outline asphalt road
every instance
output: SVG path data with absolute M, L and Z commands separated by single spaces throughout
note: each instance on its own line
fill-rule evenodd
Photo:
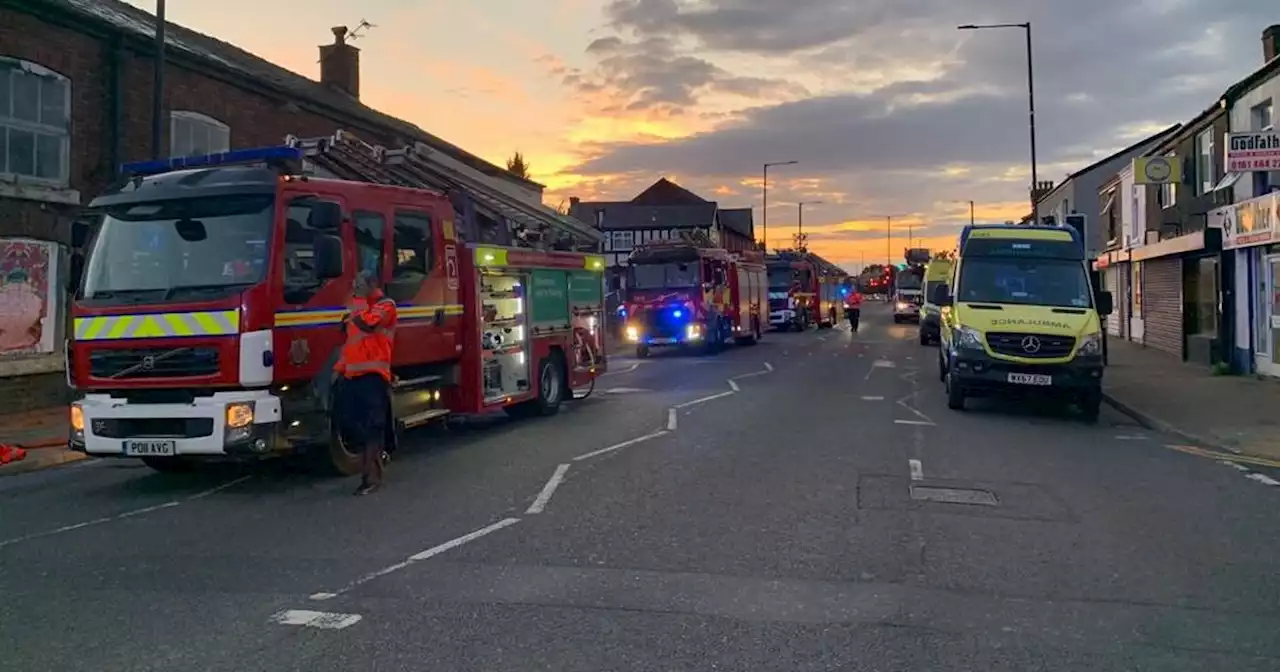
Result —
M 0 479 L 0 670 L 65 671 L 586 670 L 1074 670 L 1280 670 L 1279 491 L 1230 466 L 1163 447 L 1171 442 L 1108 410 L 1094 427 L 1057 408 L 989 401 L 962 413 L 946 409 L 933 349 L 916 345 L 914 325 L 893 326 L 883 306 L 872 305 L 861 330 L 768 335 L 764 343 L 707 357 L 659 354 L 644 361 L 617 359 L 593 396 L 551 419 L 487 422 L 417 433 L 391 466 L 387 488 L 373 497 L 353 498 L 351 480 L 320 480 L 284 469 L 220 470 L 175 479 L 122 461 L 96 461 Z M 912 498 L 916 497 L 987 498 L 985 503 L 936 502 Z

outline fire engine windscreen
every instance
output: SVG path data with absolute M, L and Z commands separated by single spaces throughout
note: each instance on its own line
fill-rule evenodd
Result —
M 697 262 L 670 262 L 666 263 L 632 263 L 629 268 L 629 288 L 636 289 L 688 288 L 698 286 L 700 282 L 700 270 Z
M 107 207 L 88 254 L 80 299 L 168 300 L 217 295 L 256 284 L 265 277 L 274 199 L 270 195 L 249 195 L 191 198 Z
M 895 282 L 899 290 L 918 290 L 922 289 L 923 281 L 923 277 L 921 273 L 902 271 L 897 274 Z
M 795 272 L 789 267 L 769 267 L 768 274 L 769 287 L 772 289 L 785 290 L 791 287 L 796 278 Z

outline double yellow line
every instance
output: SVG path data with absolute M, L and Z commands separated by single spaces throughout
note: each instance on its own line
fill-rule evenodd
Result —
M 1280 468 L 1280 460 L 1242 455 L 1234 453 L 1229 453 L 1210 450 L 1192 446 L 1184 445 L 1165 444 L 1166 448 L 1192 455 L 1212 459 L 1250 465 L 1276 468 Z

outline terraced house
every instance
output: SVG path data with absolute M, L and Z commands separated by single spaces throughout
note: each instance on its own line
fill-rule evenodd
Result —
M 597 240 L 596 232 L 542 205 L 542 185 L 514 175 L 410 123 L 376 111 L 360 102 L 360 51 L 346 41 L 346 29 L 336 27 L 331 41 L 319 47 L 319 80 L 294 73 L 225 42 L 170 23 L 166 25 L 163 89 L 155 87 L 156 17 L 118 0 L 0 0 L 0 238 L 0 301 L 7 316 L 0 326 L 0 396 L 20 404 L 39 405 L 65 396 L 60 329 L 66 302 L 58 279 L 71 224 L 91 197 L 115 180 L 121 163 L 159 156 L 186 155 L 281 144 L 287 136 L 320 137 L 342 129 L 368 143 L 393 148 L 415 146 L 431 157 L 440 188 L 457 196 L 460 230 L 575 228 Z M 159 147 L 152 147 L 152 102 L 160 90 L 162 132 Z

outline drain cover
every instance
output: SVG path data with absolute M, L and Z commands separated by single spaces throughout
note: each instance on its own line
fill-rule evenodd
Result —
M 915 500 L 958 504 L 992 506 L 996 506 L 998 501 L 993 493 L 985 490 L 922 486 L 912 485 L 910 489 L 911 498 Z

